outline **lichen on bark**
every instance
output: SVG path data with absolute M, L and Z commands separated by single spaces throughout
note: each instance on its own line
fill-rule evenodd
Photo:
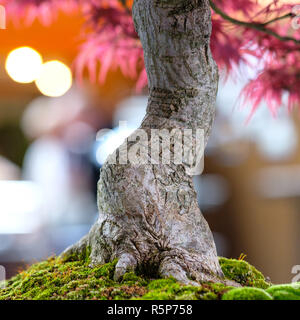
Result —
M 193 186 L 192 178 L 188 173 L 189 165 L 185 163 L 179 165 L 172 162 L 168 164 L 152 164 L 148 153 L 148 164 L 112 164 L 112 157 L 119 159 L 119 151 L 128 147 L 126 142 L 111 156 L 102 168 L 98 188 L 99 219 L 88 234 L 75 245 L 67 249 L 63 254 L 66 259 L 70 256 L 86 252 L 86 247 L 90 248 L 91 266 L 100 265 L 118 258 L 115 273 L 115 280 L 121 279 L 126 272 L 136 270 L 158 274 L 163 277 L 171 276 L 185 284 L 198 285 L 199 281 L 223 281 L 224 276 L 219 264 L 212 234 L 198 207 L 196 193 Z M 211 14 L 208 0 L 135 0 L 133 7 L 133 19 L 143 47 L 150 94 L 146 115 L 140 127 L 151 137 L 151 129 L 183 129 L 203 130 L 205 143 L 207 142 L 215 115 L 215 104 L 218 82 L 218 70 L 210 52 Z

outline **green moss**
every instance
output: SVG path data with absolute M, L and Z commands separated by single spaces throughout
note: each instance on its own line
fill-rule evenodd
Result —
M 249 287 L 245 287 L 243 288 L 238 288 L 231 290 L 223 295 L 222 300 L 273 300 L 272 296 L 262 289 Z
M 266 290 L 269 294 L 273 296 L 274 300 L 300 300 L 300 283 L 293 283 L 295 284 L 285 285 L 276 285 L 272 286 Z
M 190 296 L 191 296 L 193 296 L 194 292 L 194 288 L 180 285 L 175 279 L 171 278 L 167 279 L 160 279 L 151 281 L 147 287 L 147 294 L 146 294 L 140 299 L 147 300 L 173 300 L 177 298 L 186 294 Z M 191 297 L 191 301 L 192 300 L 194 299 Z
M 254 267 L 247 262 L 233 259 L 220 258 L 219 261 L 225 277 L 229 279 L 237 282 L 244 286 L 254 287 L 264 289 L 268 288 L 270 285 L 265 279 L 262 273 L 260 272 Z
M 113 278 L 115 267 L 117 263 L 117 260 L 115 260 L 111 263 L 106 264 L 102 266 L 101 266 L 94 271 L 96 277 L 105 277 L 111 279 Z
M 144 287 L 147 286 L 148 282 L 148 280 L 136 275 L 134 272 L 129 272 L 124 275 L 121 283 L 123 284 L 130 285 L 136 285 Z
M 149 300 L 195 300 L 248 299 L 266 299 L 272 296 L 276 299 L 291 298 L 299 298 L 300 292 L 296 286 L 270 286 L 265 280 L 262 274 L 246 262 L 230 259 L 220 258 L 220 264 L 227 278 L 247 286 L 247 288 L 235 289 L 220 283 L 204 283 L 197 287 L 180 285 L 174 278 L 164 279 L 149 279 L 145 277 L 139 276 L 132 272 L 125 274 L 121 282 L 114 282 L 113 277 L 117 261 L 93 268 L 89 267 L 88 253 L 86 251 L 80 258 L 74 257 L 73 261 L 67 262 L 55 257 L 50 258 L 46 261 L 33 265 L 8 281 L 6 289 L 0 290 L 0 300 L 24 299 L 37 300 L 87 300 L 91 299 L 104 300 L 136 299 Z M 265 291 L 260 289 L 271 287 Z
M 163 279 L 154 280 L 149 283 L 147 287 L 148 292 L 143 296 L 139 299 L 146 300 L 219 300 L 224 292 L 226 292 L 232 288 L 228 287 L 222 284 L 217 284 L 209 283 L 203 284 L 199 287 L 189 286 L 184 286 L 180 284 L 173 278 Z
M 138 295 L 145 294 L 137 289 L 139 281 L 139 279 L 130 279 L 130 284 L 133 288 L 128 293 L 128 281 L 124 279 L 122 284 L 113 282 L 113 275 L 115 267 L 117 261 L 94 268 L 90 268 L 87 261 L 62 262 L 59 258 L 51 258 L 46 261 L 32 266 L 15 277 L 8 281 L 6 289 L 0 290 L 0 300 L 15 299 L 38 299 L 36 300 L 53 299 L 109 299 L 121 297 L 124 298 L 130 298 Z
M 91 254 L 91 247 L 89 246 L 87 246 L 77 252 L 73 251 L 75 252 L 70 253 L 67 255 L 65 255 L 62 261 L 65 262 L 84 261 L 88 262 Z

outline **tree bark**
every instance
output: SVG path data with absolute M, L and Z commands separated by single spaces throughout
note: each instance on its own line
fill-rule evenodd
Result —
M 168 164 L 152 164 L 148 153 L 148 164 L 137 165 L 129 164 L 111 164 L 112 157 L 119 159 L 120 151 L 126 147 L 126 141 L 108 160 L 101 170 L 98 186 L 98 205 L 100 213 L 99 218 L 88 235 L 62 254 L 66 257 L 84 252 L 86 248 L 90 248 L 91 265 L 102 264 L 117 258 L 118 262 L 115 271 L 115 279 L 119 279 L 128 271 L 138 270 L 144 273 L 166 277 L 172 276 L 184 284 L 197 284 L 197 281 L 222 281 L 223 274 L 219 265 L 215 246 L 212 235 L 207 223 L 199 210 L 191 176 L 187 174 L 188 164 L 175 164 L 173 160 Z M 148 76 L 150 95 L 146 115 L 140 127 L 151 136 L 151 129 L 203 129 L 206 144 L 214 118 L 218 79 L 218 70 L 210 52 L 211 14 L 208 0 L 134 0 L 133 15 L 136 29 L 143 45 L 146 69 Z

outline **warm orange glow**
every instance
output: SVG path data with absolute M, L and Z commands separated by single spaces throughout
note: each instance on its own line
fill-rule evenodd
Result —
M 36 49 L 39 52 L 48 60 L 57 57 L 63 58 L 68 63 L 72 63 L 72 62 L 78 53 L 78 48 L 81 41 L 80 37 L 78 36 L 81 32 L 84 21 L 84 16 L 77 13 L 69 15 L 59 12 L 57 20 L 56 18 L 50 26 L 44 26 L 37 20 L 30 26 L 25 25 L 22 21 L 18 22 L 11 19 L 7 20 L 6 30 L 1 32 L 1 40 L 0 55 L 5 55 L 15 48 L 23 46 L 25 44 Z
M 40 75 L 36 80 L 36 84 L 41 93 L 47 96 L 52 97 L 58 97 L 63 95 L 71 88 L 72 84 L 72 74 L 70 68 L 61 62 L 57 60 L 53 60 L 48 62 L 43 65 Z
M 10 52 L 7 58 L 5 67 L 8 74 L 14 81 L 21 83 L 30 83 L 36 80 L 39 75 L 41 71 L 42 63 L 43 63 L 41 55 L 35 50 L 29 47 L 20 47 Z

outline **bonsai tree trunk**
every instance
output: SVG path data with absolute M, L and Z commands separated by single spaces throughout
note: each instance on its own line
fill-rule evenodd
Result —
M 98 205 L 100 213 L 98 220 L 89 233 L 75 245 L 67 249 L 62 255 L 67 259 L 75 255 L 80 256 L 88 253 L 92 265 L 103 264 L 118 258 L 114 278 L 119 279 L 128 271 L 139 270 L 145 273 L 156 274 L 163 277 L 172 276 L 183 283 L 196 284 L 196 281 L 222 281 L 223 275 L 218 260 L 212 234 L 198 207 L 196 195 L 191 177 L 188 173 L 189 164 L 176 164 L 174 160 L 167 164 L 161 163 L 155 164 L 151 161 L 149 151 L 146 155 L 148 162 L 143 164 L 120 164 L 120 155 L 128 146 L 128 142 L 136 136 L 135 132 L 108 160 L 101 170 L 98 186 Z M 209 136 L 214 118 L 218 79 L 218 70 L 210 52 L 211 14 L 208 0 L 135 0 L 133 8 L 133 16 L 136 28 L 143 46 L 150 91 L 147 113 L 140 127 L 150 136 L 153 135 L 151 129 L 186 129 L 203 129 L 205 144 Z M 174 148 L 171 148 L 171 155 L 174 155 Z M 112 164 L 114 156 L 117 161 Z

